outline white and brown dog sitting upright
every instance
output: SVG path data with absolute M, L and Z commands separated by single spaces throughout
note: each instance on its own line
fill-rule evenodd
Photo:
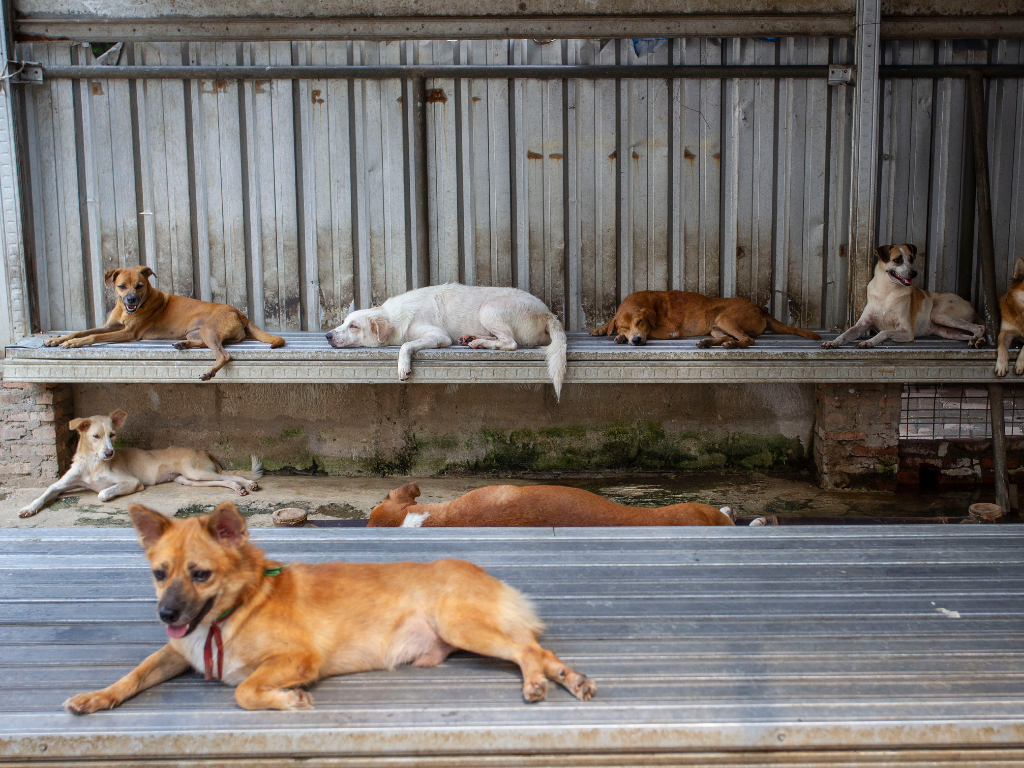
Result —
M 875 336 L 858 344 L 859 348 L 871 348 L 888 339 L 900 342 L 909 342 L 920 336 L 936 335 L 945 338 L 968 341 L 970 347 L 983 347 L 985 328 L 971 304 L 953 293 L 927 291 L 914 287 L 912 283 L 918 272 L 913 266 L 924 258 L 913 244 L 881 245 L 874 252 L 874 275 L 867 288 L 867 304 L 858 322 L 834 340 L 823 342 L 822 348 L 837 348 L 847 341 L 861 338 L 872 329 L 878 330 Z
M 559 683 L 578 699 L 588 700 L 597 692 L 594 683 L 536 642 L 543 625 L 526 598 L 470 561 L 447 559 L 432 562 L 283 564 L 266 560 L 262 551 L 249 543 L 245 521 L 232 504 L 224 503 L 208 516 L 174 521 L 138 505 L 131 505 L 130 514 L 151 567 L 157 594 L 157 614 L 166 626 L 168 642 L 127 675 L 107 688 L 71 697 L 63 706 L 78 715 L 116 707 L 131 696 L 193 668 L 235 687 L 235 700 L 243 709 L 307 709 L 313 700 L 305 688 L 325 677 L 406 665 L 434 668 L 456 649 L 515 662 L 523 673 L 522 697 L 530 703 L 545 699 L 548 679 Z
M 218 465 L 210 455 L 201 450 L 175 447 L 155 450 L 128 448 L 114 449 L 113 440 L 129 414 L 119 408 L 110 414 L 73 419 L 68 426 L 78 432 L 78 445 L 69 471 L 18 514 L 23 518 L 31 517 L 65 492 L 88 489 L 97 492 L 100 500 L 105 502 L 117 497 L 138 492 L 149 486 L 173 481 L 188 486 L 223 486 L 244 495 L 259 488 L 256 481 L 263 473 L 259 460 L 253 456 L 253 479 L 220 474 Z
M 1000 300 L 1001 323 L 997 346 L 997 361 L 995 369 L 996 375 L 1001 377 L 1007 375 L 1009 368 L 1009 347 L 1018 338 L 1024 337 L 1024 258 L 1018 257 L 1015 262 L 1014 272 L 1007 292 Z M 1015 375 L 1024 375 L 1024 353 L 1018 353 L 1014 370 Z

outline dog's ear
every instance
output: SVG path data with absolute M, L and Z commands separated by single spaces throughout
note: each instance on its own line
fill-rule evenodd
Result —
M 388 321 L 381 318 L 374 318 L 370 320 L 372 330 L 381 344 L 387 341 L 393 329 L 391 324 Z
M 918 253 L 918 247 L 914 244 L 906 244 L 906 246 L 912 256 L 916 256 Z
M 148 279 L 149 277 L 156 276 L 154 272 L 149 266 L 144 266 L 139 270 L 139 274 L 143 277 Z
M 170 520 L 163 515 L 159 513 L 137 504 L 132 504 L 129 508 L 129 512 L 132 523 L 138 534 L 140 545 L 148 551 L 161 537 L 172 524 Z
M 1024 258 L 1018 257 L 1016 258 L 1013 275 L 1013 280 L 1017 281 L 1024 280 Z
M 246 542 L 248 537 L 247 527 L 244 519 L 232 502 L 223 502 L 207 517 L 206 524 L 208 532 L 223 545 L 229 547 L 236 547 Z
M 69 430 L 82 432 L 89 429 L 91 425 L 90 419 L 84 418 L 77 418 L 69 421 Z
M 109 416 L 115 429 L 120 429 L 126 420 L 128 415 L 127 412 L 122 409 L 117 409 L 110 413 Z
M 873 267 L 876 259 L 885 262 L 889 261 L 890 245 L 880 245 L 874 249 L 872 265 Z
M 117 274 L 122 270 L 119 269 L 112 269 L 104 272 L 104 280 L 105 284 L 113 285 L 116 279 Z
M 414 499 L 420 496 L 421 492 L 418 486 L 415 482 L 410 482 L 402 486 L 399 490 L 400 494 L 408 496 L 410 499 Z

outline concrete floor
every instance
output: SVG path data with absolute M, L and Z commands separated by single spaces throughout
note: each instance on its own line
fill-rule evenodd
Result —
M 430 478 L 360 477 L 353 478 L 268 475 L 260 481 L 260 490 L 243 498 L 226 489 L 190 487 L 168 482 L 103 504 L 92 491 L 68 495 L 29 519 L 18 518 L 18 511 L 46 488 L 0 489 L 0 527 L 32 528 L 36 527 L 129 526 L 127 507 L 135 502 L 178 517 L 207 513 L 224 500 L 234 501 L 252 526 L 272 526 L 271 513 L 282 507 L 299 507 L 308 511 L 310 520 L 364 519 L 389 490 L 414 479 L 422 490 L 421 503 L 451 499 L 483 485 L 498 484 L 554 483 L 585 488 L 622 503 L 645 507 L 688 501 L 733 506 L 741 516 L 777 515 L 784 523 L 815 518 L 892 518 L 964 516 L 970 503 L 991 500 L 991 491 L 948 492 L 940 494 L 822 491 L 808 472 L 784 475 L 737 472 L 707 472 L 664 477 L 591 477 L 519 479 L 474 476 Z

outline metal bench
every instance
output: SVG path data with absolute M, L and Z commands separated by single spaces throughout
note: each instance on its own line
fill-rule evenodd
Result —
M 580 333 L 570 334 L 566 383 L 759 383 L 767 380 L 792 383 L 843 382 L 981 383 L 995 381 L 993 349 L 971 350 L 964 343 L 930 338 L 907 344 L 886 344 L 868 351 L 852 346 L 836 350 L 821 350 L 820 343 L 791 336 L 767 334 L 745 350 L 697 349 L 693 339 L 653 342 L 639 348 Z M 42 383 L 85 382 L 166 383 L 196 382 L 213 357 L 208 350 L 176 351 L 169 340 L 97 345 L 74 350 L 42 347 L 43 340 L 57 334 L 36 334 L 7 347 L 3 373 L 7 381 Z M 398 383 L 396 371 L 398 348 L 336 350 L 329 346 L 321 332 L 283 333 L 287 346 L 274 350 L 252 340 L 227 347 L 234 360 L 214 379 L 218 382 L 303 383 Z M 419 352 L 414 358 L 412 383 L 548 383 L 542 349 L 528 349 L 506 352 L 453 347 Z
M 132 530 L 2 530 L 0 539 L 0 763 L 103 764 L 157 760 L 222 766 L 335 758 L 331 765 L 593 765 L 908 764 L 949 765 L 986 759 L 1006 765 L 1024 762 L 1024 530 L 1003 526 L 829 527 L 806 528 L 644 529 L 253 530 L 254 540 L 279 559 L 382 561 L 469 557 L 531 596 L 549 627 L 545 644 L 597 680 L 598 697 L 582 704 L 554 685 L 545 704 L 524 704 L 515 665 L 458 653 L 437 669 L 404 669 L 331 678 L 314 687 L 315 710 L 300 712 L 245 712 L 236 706 L 230 688 L 189 673 L 142 694 L 115 710 L 77 718 L 60 709 L 66 696 L 110 684 L 163 642 L 150 577 Z

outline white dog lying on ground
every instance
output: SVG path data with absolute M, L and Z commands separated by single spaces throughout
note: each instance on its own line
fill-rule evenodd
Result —
M 514 350 L 521 346 L 547 346 L 546 357 L 548 370 L 558 398 L 564 377 L 566 362 L 566 336 L 560 322 L 540 299 L 519 289 L 498 287 L 476 287 L 450 283 L 416 289 L 388 299 L 382 306 L 350 313 L 340 326 L 325 335 L 329 343 L 336 348 L 394 346 L 401 345 L 398 362 L 399 380 L 406 380 L 411 374 L 412 355 L 420 350 L 447 347 L 456 342 L 475 348 Z

